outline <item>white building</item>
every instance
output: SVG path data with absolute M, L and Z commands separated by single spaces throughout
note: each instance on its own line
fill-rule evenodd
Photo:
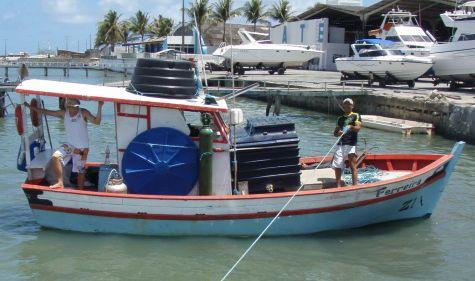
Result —
M 328 18 L 323 18 L 321 19 L 304 20 L 285 23 L 271 28 L 270 33 L 270 40 L 274 43 L 278 44 L 283 43 L 301 45 L 307 45 L 324 52 L 320 59 L 314 59 L 309 65 L 309 69 L 318 70 L 336 70 L 335 59 L 339 57 L 345 57 L 349 55 L 349 44 L 344 44 L 345 29 L 340 27 L 330 27 Z
M 351 6 L 363 6 L 363 1 L 361 0 L 327 0 L 326 3 L 326 4 L 331 5 Z

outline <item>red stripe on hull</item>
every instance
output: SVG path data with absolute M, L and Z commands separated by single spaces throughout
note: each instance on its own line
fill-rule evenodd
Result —
M 270 212 L 239 214 L 205 215 L 204 214 L 188 215 L 151 214 L 141 213 L 127 213 L 81 209 L 35 204 L 30 204 L 31 209 L 59 212 L 87 215 L 108 217 L 141 219 L 164 220 L 187 220 L 191 221 L 210 220 L 252 219 L 274 217 L 278 212 Z M 377 203 L 395 198 L 414 192 L 434 183 L 446 176 L 445 172 L 442 172 L 417 187 L 394 194 L 382 197 L 351 203 L 328 207 L 320 208 L 297 210 L 290 210 L 282 212 L 281 216 L 303 215 L 336 211 L 364 206 Z

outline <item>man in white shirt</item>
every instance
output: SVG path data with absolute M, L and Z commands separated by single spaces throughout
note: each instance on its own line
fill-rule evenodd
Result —
M 85 180 L 85 165 L 89 149 L 89 140 L 87 128 L 87 121 L 97 125 L 101 124 L 103 101 L 99 102 L 96 116 L 92 115 L 88 110 L 80 107 L 80 100 L 70 98 L 66 100 L 66 110 L 50 110 L 34 107 L 30 107 L 28 103 L 24 104 L 32 110 L 46 115 L 63 118 L 67 137 L 67 142 L 58 148 L 52 155 L 52 162 L 57 179 L 57 183 L 49 187 L 54 188 L 64 188 L 63 177 L 63 167 L 72 159 L 73 164 L 72 171 L 78 173 L 77 185 L 79 189 L 83 189 Z

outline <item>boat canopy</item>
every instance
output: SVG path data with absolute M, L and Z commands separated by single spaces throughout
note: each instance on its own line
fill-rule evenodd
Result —
M 186 99 L 179 99 L 152 97 L 144 96 L 128 92 L 124 88 L 93 85 L 65 82 L 32 79 L 23 81 L 16 89 L 16 92 L 25 95 L 38 95 L 54 97 L 71 98 L 88 101 L 94 101 L 115 102 L 123 104 L 137 105 L 178 109 L 183 110 L 207 112 L 227 112 L 228 110 L 225 100 L 217 100 L 217 104 L 205 104 L 204 98 Z
M 386 45 L 390 45 L 394 43 L 393 41 L 381 39 L 375 38 L 368 38 L 366 39 L 361 39 L 356 41 L 356 44 L 375 44 Z

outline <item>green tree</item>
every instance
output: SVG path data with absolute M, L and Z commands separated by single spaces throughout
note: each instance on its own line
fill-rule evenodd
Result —
M 170 34 L 172 30 L 174 24 L 173 19 L 165 17 L 164 18 L 161 14 L 157 20 L 156 17 L 150 26 L 150 32 L 154 35 L 158 37 L 166 36 Z
M 287 22 L 292 16 L 292 9 L 290 4 L 288 0 L 279 0 L 278 2 L 274 3 L 272 7 L 269 12 L 270 17 L 280 22 L 280 23 Z
M 249 1 L 245 3 L 243 11 L 244 16 L 246 17 L 247 21 L 253 23 L 254 27 L 254 33 L 256 30 L 256 23 L 264 19 L 268 14 L 269 13 L 265 12 L 265 7 L 261 0 L 249 0 Z
M 139 34 L 141 37 L 142 42 L 144 39 L 144 35 L 147 33 L 149 24 L 149 14 L 145 13 L 140 10 L 138 10 L 135 15 L 135 16 L 130 19 L 130 30 L 136 34 Z
M 104 17 L 103 21 L 99 22 L 98 29 L 96 36 L 95 46 L 97 47 L 102 44 L 106 44 L 111 46 L 112 52 L 114 49 L 114 45 L 121 41 L 121 35 L 120 26 L 119 22 L 120 16 L 117 12 L 113 10 L 109 10 Z
M 196 18 L 196 22 L 198 26 L 197 27 L 200 34 L 202 34 L 202 27 L 203 25 L 206 21 L 207 20 L 210 13 L 211 9 L 209 5 L 209 0 L 196 0 L 192 3 L 190 3 L 190 8 L 187 8 L 186 11 L 189 17 L 193 20 L 192 24 L 194 24 L 195 20 L 195 16 Z
M 212 8 L 211 17 L 214 21 L 223 23 L 223 42 L 226 42 L 226 22 L 230 19 L 236 16 L 240 15 L 241 11 L 240 9 L 232 9 L 233 4 L 233 0 L 219 0 L 219 1 L 212 4 L 213 10 Z
M 128 42 L 130 35 L 130 22 L 126 21 L 123 21 L 119 24 L 121 41 L 124 45 L 125 44 Z

